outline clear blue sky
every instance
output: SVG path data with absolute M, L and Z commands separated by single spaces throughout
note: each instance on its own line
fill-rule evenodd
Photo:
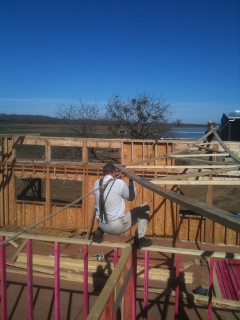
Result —
M 80 99 L 90 102 L 98 102 L 102 107 L 113 95 L 118 94 L 125 98 L 132 98 L 139 93 L 149 93 L 159 97 L 162 93 L 171 106 L 173 113 L 172 120 L 180 119 L 183 123 L 205 123 L 210 119 L 219 122 L 223 113 L 240 109 L 240 0 L 102 0 L 0 0 L 0 113 L 33 114 L 55 116 L 55 110 L 62 103 L 67 104 L 76 102 Z

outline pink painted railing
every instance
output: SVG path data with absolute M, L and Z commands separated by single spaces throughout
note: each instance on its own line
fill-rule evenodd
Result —
M 114 248 L 114 264 L 115 268 L 110 276 L 116 277 L 116 281 L 108 298 L 105 305 L 103 305 L 102 315 L 101 319 L 112 319 L 113 317 L 117 320 L 117 311 L 120 305 L 123 296 L 125 296 L 125 301 L 124 312 L 131 316 L 127 319 L 135 319 L 136 310 L 135 312 L 136 304 L 133 285 L 135 284 L 132 275 L 135 274 L 132 270 L 132 257 L 131 253 L 132 251 L 131 246 L 122 244 L 121 247 L 123 249 L 120 259 L 118 257 L 118 248 Z M 33 320 L 33 258 L 32 247 L 32 240 L 28 238 L 26 247 L 27 259 L 27 314 L 28 320 Z M 1 320 L 8 320 L 7 299 L 7 286 L 6 269 L 7 265 L 6 260 L 6 244 L 2 244 L 0 247 L 0 275 L 1 297 Z M 60 249 L 59 242 L 55 240 L 54 251 L 54 319 L 60 320 L 61 316 L 60 313 Z M 84 247 L 84 263 L 83 302 L 83 319 L 95 319 L 89 313 L 89 301 L 88 278 L 88 248 L 92 241 L 86 240 Z M 115 289 L 117 285 L 119 285 L 118 279 L 121 279 L 120 284 L 124 284 L 123 287 L 126 288 L 117 298 L 118 301 L 116 305 Z M 61 239 L 61 242 L 66 242 L 75 243 L 74 239 Z M 1 244 L 5 242 L 5 237 L 1 235 L 0 240 Z M 128 303 L 132 296 L 134 299 L 134 303 Z M 29 238 L 35 238 L 35 235 L 29 235 Z M 44 239 L 48 238 L 54 239 L 54 237 L 43 237 Z M 122 265 L 118 267 L 118 261 Z
M 0 272 L 1 280 L 0 278 L 1 290 L 1 319 L 3 320 L 7 320 L 7 295 L 6 276 L 6 249 L 5 245 L 2 245 L 0 248 Z M 5 237 L 0 237 L 0 241 L 3 242 L 5 239 Z
M 102 290 L 91 310 L 89 311 L 88 272 L 88 251 L 91 241 L 87 240 L 67 239 L 61 239 L 61 242 L 70 243 L 84 243 L 84 268 L 83 297 L 83 319 L 91 320 L 96 319 L 101 315 L 101 320 L 107 320 L 111 319 L 118 320 L 118 309 L 121 308 L 122 297 L 124 302 L 123 308 L 125 319 L 136 320 L 136 301 L 137 279 L 137 250 L 133 249 L 127 244 L 115 244 L 114 253 L 114 268 L 106 284 Z M 175 258 L 175 294 L 174 317 L 178 320 L 179 312 L 179 304 L 180 292 L 179 288 L 180 272 L 180 255 L 189 255 L 202 256 L 206 252 L 198 250 L 190 250 L 152 246 L 144 249 L 144 282 L 143 305 L 143 319 L 148 320 L 149 265 L 150 253 L 153 251 L 164 253 L 171 253 Z M 39 236 L 30 235 L 26 235 L 22 238 L 28 238 L 27 244 L 27 310 L 28 320 L 33 319 L 33 264 L 32 241 L 36 236 L 39 241 Z M 1 319 L 7 320 L 8 316 L 7 303 L 6 253 L 6 244 L 0 245 L 0 269 L 1 309 Z M 59 242 L 55 240 L 54 253 L 54 316 L 56 320 L 61 319 L 60 310 L 60 253 Z M 216 263 L 214 259 L 217 258 L 224 259 L 223 253 L 211 252 L 209 263 L 209 289 L 207 311 L 207 319 L 211 320 L 212 316 L 213 302 L 213 274 Z M 234 259 L 237 269 L 234 269 L 231 276 L 238 276 L 240 271 L 239 267 L 238 260 Z M 44 236 L 42 240 L 50 239 L 54 241 L 55 237 L 50 237 Z M 0 236 L 1 243 L 5 242 L 5 236 Z M 234 288 L 236 289 L 240 282 L 238 278 Z M 119 247 L 123 250 L 119 259 Z M 238 254 L 234 255 L 239 259 Z M 228 266 L 228 261 L 225 265 Z M 237 295 L 239 293 L 237 288 Z

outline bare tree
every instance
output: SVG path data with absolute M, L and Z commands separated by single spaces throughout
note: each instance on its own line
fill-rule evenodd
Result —
M 64 121 L 65 126 L 63 131 L 69 131 L 73 132 L 79 136 L 84 137 L 92 137 L 94 131 L 93 127 L 96 125 L 97 121 L 101 119 L 101 115 L 97 103 L 86 103 L 80 100 L 78 105 L 71 104 L 67 105 L 62 104 L 57 108 L 56 112 L 56 116 Z
M 156 98 L 152 95 L 143 93 L 138 95 L 138 97 L 124 101 L 118 96 L 113 97 L 108 103 L 106 116 L 114 123 L 109 127 L 114 136 L 119 136 L 123 129 L 126 134 L 126 136 L 137 139 L 146 139 L 144 138 L 158 139 L 165 133 L 171 129 L 171 126 L 169 120 L 171 113 L 170 106 L 162 96 Z

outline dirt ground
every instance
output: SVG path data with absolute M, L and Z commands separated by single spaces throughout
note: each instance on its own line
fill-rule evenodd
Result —
M 213 186 L 213 206 L 231 213 L 238 214 L 240 214 L 240 185 L 235 185 L 237 186 Z M 185 195 L 194 199 L 195 199 L 199 200 L 206 204 L 207 192 L 207 186 L 181 186 L 181 192 Z

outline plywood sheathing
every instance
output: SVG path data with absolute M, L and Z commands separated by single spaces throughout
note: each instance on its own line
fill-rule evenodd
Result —
M 148 159 L 147 165 L 151 166 L 166 165 L 171 167 L 168 169 L 142 169 L 140 173 L 145 177 L 153 178 L 157 178 L 158 174 L 174 172 L 175 168 L 171 168 L 174 163 L 175 159 L 171 158 L 151 159 L 163 154 L 169 154 L 174 151 L 179 150 L 188 145 L 189 141 L 158 141 L 155 145 L 155 141 L 137 140 L 112 140 L 84 139 L 37 137 L 25 136 L 27 137 L 14 137 L 14 143 L 46 145 L 46 159 L 40 163 L 34 163 L 19 161 L 11 163 L 13 152 L 13 138 L 7 138 L 4 152 L 7 156 L 6 176 L 10 179 L 5 189 L 4 198 L 5 202 L 4 213 L 4 222 L 14 225 L 28 225 L 48 216 L 63 207 L 50 203 L 50 198 L 48 198 L 46 203 L 31 203 L 16 201 L 14 182 L 14 176 L 18 177 L 38 177 L 43 179 L 47 179 L 47 190 L 50 190 L 49 185 L 50 179 L 83 179 L 83 195 L 92 191 L 93 183 L 101 174 L 103 164 L 89 164 L 86 157 L 83 163 L 55 163 L 49 162 L 50 150 L 51 146 L 68 146 L 89 148 L 94 147 L 121 148 L 122 162 L 127 164 Z M 152 216 L 147 231 L 148 235 L 166 238 L 175 238 L 193 241 L 197 240 L 204 241 L 204 234 L 206 219 L 179 216 L 178 206 L 172 202 L 159 195 L 155 194 L 139 185 L 137 185 L 137 196 L 134 202 L 126 204 L 128 209 L 145 202 L 149 203 Z M 57 216 L 45 222 L 44 226 L 76 226 L 79 228 L 87 229 L 93 209 L 93 197 L 92 195 L 83 199 L 82 206 L 74 206 L 67 208 Z M 212 242 L 231 244 L 239 244 L 240 239 L 235 232 L 215 223 L 207 225 L 212 233 Z M 172 185 L 163 185 L 164 188 L 171 190 Z M 232 149 L 236 148 L 234 144 L 230 144 Z M 128 234 L 133 234 L 134 230 L 130 230 Z M 97 226 L 95 220 L 94 228 Z M 222 147 L 218 148 L 222 151 Z

